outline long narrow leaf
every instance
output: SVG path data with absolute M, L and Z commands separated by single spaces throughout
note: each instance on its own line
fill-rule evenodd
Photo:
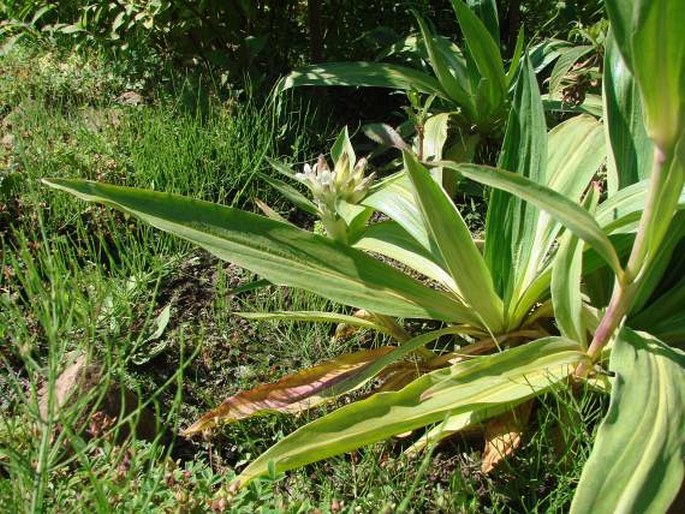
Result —
M 490 356 L 476 358 L 423 376 L 398 392 L 380 393 L 342 408 L 304 426 L 277 443 L 250 464 L 236 480 L 242 485 L 267 472 L 270 465 L 277 471 L 285 471 L 338 454 L 353 450 L 397 434 L 442 421 L 447 417 L 463 413 L 472 413 L 477 420 L 482 410 L 527 399 L 542 392 L 567 376 L 570 368 L 585 358 L 577 343 L 558 338 L 546 338 Z
M 430 64 L 440 84 L 445 92 L 447 92 L 451 99 L 465 110 L 468 117 L 472 119 L 475 115 L 475 107 L 472 99 L 452 73 L 448 63 L 439 50 L 429 29 L 426 23 L 418 13 L 413 12 L 419 26 L 428 55 Z
M 580 342 L 584 347 L 586 342 L 586 333 L 582 317 L 582 307 L 581 288 L 583 245 L 573 233 L 567 232 L 560 243 L 553 265 L 551 280 L 551 295 L 554 308 L 554 315 L 561 334 L 565 337 Z M 598 199 L 597 189 L 593 189 L 591 193 L 586 200 L 586 204 L 590 211 L 594 211 Z
M 403 152 L 405 167 L 413 183 L 420 211 L 446 266 L 459 289 L 460 295 L 468 305 L 472 307 L 488 329 L 498 334 L 503 328 L 504 323 L 502 302 L 496 293 L 487 267 L 463 219 L 452 201 L 411 152 Z
M 610 140 L 607 178 L 609 193 L 611 194 L 620 189 L 647 178 L 651 170 L 651 162 L 653 155 L 653 146 L 647 134 L 644 122 L 642 103 L 635 79 L 622 58 L 613 37 L 609 36 L 606 46 L 603 82 L 605 118 L 606 129 Z
M 436 164 L 454 169 L 466 177 L 478 182 L 507 191 L 529 202 L 548 213 L 554 218 L 595 249 L 598 254 L 604 258 L 618 276 L 622 276 L 623 272 L 619 259 L 609 239 L 603 232 L 595 219 L 578 204 L 548 188 L 516 174 L 503 170 L 486 166 L 470 164 L 454 164 L 446 162 Z
M 442 97 L 449 100 L 449 96 L 442 88 L 436 79 L 420 71 L 407 67 L 393 64 L 366 62 L 342 62 L 338 63 L 328 63 L 304 67 L 294 71 L 279 81 L 275 89 L 275 94 L 279 94 L 289 88 L 304 86 L 351 86 L 374 87 L 407 90 L 415 90 L 419 92 Z
M 112 206 L 134 215 L 155 227 L 177 235 L 201 246 L 217 256 L 246 268 L 277 284 L 301 288 L 342 303 L 393 316 L 441 319 L 454 322 L 454 309 L 462 306 L 445 293 L 434 291 L 394 269 L 357 250 L 285 224 L 236 209 L 175 195 L 101 184 L 81 180 L 45 179 L 46 184 L 84 199 Z
M 432 257 L 425 248 L 420 245 L 403 229 L 397 223 L 390 221 L 370 225 L 365 230 L 362 236 L 354 243 L 355 247 L 368 252 L 374 252 L 395 260 L 431 279 L 436 281 L 450 291 L 457 292 L 458 289 L 453 279 Z
M 505 191 L 495 190 L 491 196 L 488 207 L 484 256 L 495 282 L 496 289 L 508 305 L 514 293 L 516 283 L 527 263 L 532 249 L 536 222 L 538 213 L 533 206 Z M 545 175 L 547 152 L 547 138 L 545 120 L 536 79 L 529 61 L 526 57 L 521 70 L 514 96 L 498 166 L 526 177 L 538 183 L 545 184 Z

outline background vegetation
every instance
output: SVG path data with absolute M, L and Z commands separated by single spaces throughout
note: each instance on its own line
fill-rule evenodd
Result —
M 481 473 L 482 432 L 462 434 L 413 461 L 402 453 L 414 440 L 398 439 L 310 466 L 286 476 L 275 473 L 238 492 L 227 486 L 246 464 L 283 436 L 336 405 L 296 417 L 270 416 L 223 428 L 211 441 L 181 439 L 177 434 L 224 397 L 348 351 L 377 343 L 368 333 L 339 339 L 328 326 L 287 322 L 250 323 L 231 315 L 232 310 L 343 310 L 307 292 L 256 284 L 257 277 L 122 214 L 51 192 L 38 182 L 43 177 L 82 178 L 188 195 L 256 212 L 262 200 L 292 222 L 311 229 L 314 218 L 290 206 L 264 178 L 275 177 L 266 157 L 278 157 L 298 168 L 329 148 L 341 126 L 349 123 L 360 152 L 374 147 L 359 129 L 363 123 L 404 120 L 407 98 L 383 89 L 297 89 L 273 104 L 268 97 L 278 78 L 298 66 L 327 61 L 377 60 L 387 48 L 418 29 L 410 7 L 432 22 L 435 32 L 457 38 L 459 31 L 448 1 L 381 2 L 378 6 L 359 0 L 189 2 L 174 0 L 114 2 L 7 0 L 0 9 L 0 349 L 0 502 L 8 511 L 189 512 L 556 512 L 568 510 L 598 423 L 606 411 L 608 396 L 596 392 L 552 390 L 535 407 L 521 449 L 490 473 Z M 531 43 L 553 38 L 583 43 L 584 31 L 603 19 L 603 1 L 543 2 L 522 0 L 498 3 L 503 57 L 511 58 L 520 29 Z M 94 379 L 80 378 L 73 396 L 53 413 L 49 407 L 57 400 L 43 390 L 83 356 Z M 473 233 L 483 229 L 485 206 L 483 198 L 456 197 Z M 498 159 L 492 144 L 484 146 L 478 159 L 492 164 Z M 373 162 L 382 176 L 387 156 Z M 566 114 L 549 114 L 559 122 Z

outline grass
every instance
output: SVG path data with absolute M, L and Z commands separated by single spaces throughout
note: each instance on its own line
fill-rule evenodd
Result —
M 332 340 L 330 326 L 299 323 L 249 323 L 230 314 L 232 310 L 329 309 L 337 307 L 308 293 L 268 286 L 235 295 L 232 290 L 256 280 L 252 275 L 116 212 L 79 202 L 40 186 L 41 176 L 79 177 L 174 192 L 252 209 L 256 197 L 266 200 L 287 216 L 295 214 L 255 176 L 257 171 L 268 171 L 263 157 L 280 154 L 299 162 L 316 154 L 329 134 L 307 109 L 291 105 L 280 115 L 251 101 L 204 99 L 187 89 L 163 98 L 150 91 L 142 106 L 126 106 L 114 101 L 133 81 L 111 73 L 102 56 L 18 49 L 0 59 L 0 112 L 3 116 L 0 155 L 0 342 L 0 502 L 6 512 L 224 512 L 557 512 L 567 509 L 606 399 L 593 393 L 552 392 L 532 410 L 533 427 L 519 451 L 490 475 L 479 473 L 482 435 L 462 436 L 412 461 L 401 453 L 410 442 L 398 439 L 309 466 L 302 470 L 257 481 L 240 492 L 226 490 L 228 482 L 245 464 L 284 435 L 321 413 L 320 409 L 299 417 L 271 416 L 226 426 L 210 442 L 178 439 L 177 432 L 228 395 L 359 347 L 377 344 L 376 339 L 361 333 L 346 341 Z M 97 380 L 56 409 L 58 377 L 80 355 L 98 364 Z M 106 411 L 114 389 L 120 409 Z

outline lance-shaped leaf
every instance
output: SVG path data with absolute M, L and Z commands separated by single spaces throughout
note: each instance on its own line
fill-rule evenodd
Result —
M 267 218 L 227 207 L 176 195 L 108 185 L 83 180 L 45 179 L 48 185 L 71 193 L 83 199 L 112 206 L 134 215 L 155 227 L 177 235 L 201 246 L 218 257 L 248 269 L 279 285 L 287 285 L 311 291 L 329 299 L 375 312 L 401 317 L 413 317 L 439 319 L 455 322 L 454 309 L 463 309 L 462 305 L 448 295 L 431 289 L 360 251 L 325 238 Z
M 496 333 L 502 330 L 504 322 L 502 301 L 496 294 L 489 271 L 481 255 L 472 238 L 468 228 L 456 207 L 444 190 L 439 186 L 411 152 L 403 152 L 404 164 L 414 186 L 417 202 L 425 223 L 445 264 L 458 288 L 460 295 L 468 305 L 472 307 L 482 320 L 481 325 Z
M 499 41 L 499 23 L 497 7 L 497 2 L 494 0 L 466 0 L 469 7 L 478 17 L 487 28 L 494 41 Z
M 353 166 L 357 159 L 354 149 L 350 141 L 349 134 L 347 126 L 345 126 L 338 135 L 331 149 L 331 156 L 334 163 L 336 163 L 342 158 L 343 154 L 347 154 L 350 165 Z
M 183 435 L 187 437 L 216 427 L 220 425 L 259 415 L 279 412 L 286 413 L 296 413 L 306 410 L 334 397 L 333 389 L 336 384 L 358 373 L 376 359 L 392 351 L 394 347 L 382 347 L 377 349 L 360 351 L 345 355 L 285 377 L 274 383 L 263 384 L 253 389 L 241 392 L 227 399 L 217 407 L 209 411 L 184 431 Z
M 472 61 L 479 73 L 477 100 L 476 106 L 482 119 L 476 121 L 488 123 L 490 117 L 503 107 L 507 94 L 507 86 L 503 63 L 499 49 L 498 44 L 480 19 L 460 0 L 450 0 L 463 34 L 468 52 Z M 475 78 L 475 73 L 471 74 Z
M 685 39 L 681 36 L 682 22 L 685 17 L 685 2 L 675 0 L 637 0 L 630 2 L 619 0 L 607 0 L 606 5 L 614 37 L 627 66 L 633 73 L 641 91 L 648 134 L 664 152 L 673 147 L 679 139 L 685 126 L 685 103 L 681 100 L 685 89 Z
M 565 337 L 579 342 L 585 346 L 586 340 L 586 333 L 582 317 L 582 304 L 581 289 L 583 245 L 573 233 L 567 232 L 562 238 L 556 255 L 554 259 L 551 280 L 551 295 L 553 303 L 555 319 L 561 333 Z M 596 207 L 598 196 L 598 190 L 594 187 L 585 202 L 585 206 L 592 212 Z
M 605 126 L 610 140 L 607 178 L 609 193 L 611 194 L 632 184 L 647 178 L 651 170 L 651 163 L 653 156 L 653 146 L 646 132 L 640 95 L 634 77 L 626 65 L 618 49 L 614 38 L 610 36 L 606 45 L 604 64 L 603 84 L 604 114 Z
M 440 84 L 445 92 L 449 95 L 452 100 L 463 108 L 469 118 L 473 119 L 475 115 L 475 107 L 473 103 L 473 99 L 462 86 L 454 75 L 448 62 L 438 48 L 433 36 L 429 30 L 427 24 L 417 12 L 412 11 L 419 25 L 424 43 L 429 57 L 430 64 Z
M 613 345 L 609 367 L 614 374 L 609 410 L 598 431 L 595 444 L 583 471 L 571 508 L 571 514 L 590 512 L 601 514 L 640 512 L 666 512 L 681 487 L 685 472 L 684 462 L 685 454 L 685 354 L 666 345 L 649 334 L 635 332 L 626 328 L 621 331 Z
M 260 174 L 260 178 L 261 178 L 275 189 L 296 206 L 308 213 L 317 216 L 318 210 L 314 203 L 292 186 L 281 180 L 264 174 Z
M 380 393 L 337 410 L 304 426 L 277 443 L 255 460 L 236 479 L 242 486 L 256 477 L 267 473 L 270 465 L 278 472 L 286 471 L 430 424 L 458 414 L 471 414 L 480 421 L 478 413 L 502 404 L 515 404 L 542 392 L 567 376 L 571 367 L 586 359 L 578 344 L 561 338 L 553 337 L 539 340 L 494 355 L 476 358 L 423 376 L 397 392 Z
M 608 238 L 591 215 L 578 204 L 551 189 L 536 183 L 519 175 L 503 170 L 486 166 L 470 164 L 454 164 L 447 162 L 440 162 L 435 164 L 454 169 L 466 177 L 478 182 L 507 191 L 527 201 L 548 213 L 552 217 L 590 245 L 612 268 L 617 275 L 622 276 L 623 272 L 621 265 L 615 250 Z
M 526 265 L 533 247 L 531 243 L 534 237 L 536 221 L 539 213 L 530 205 L 505 191 L 494 190 L 489 201 L 487 216 L 484 254 L 486 262 L 492 274 L 496 289 L 508 305 L 513 295 L 517 277 L 523 274 L 519 271 Z M 547 138 L 545 120 L 536 79 L 529 60 L 526 58 L 523 64 L 514 95 L 498 165 L 500 167 L 527 177 L 536 182 L 544 184 L 547 152 Z
M 429 251 L 433 258 L 437 257 L 433 251 L 434 246 L 415 200 L 411 182 L 406 173 L 402 173 L 385 181 L 364 199 L 361 204 L 372 208 L 384 214 L 401 226 L 419 244 Z
M 192 435 L 220 424 L 234 421 L 255 415 L 273 412 L 300 412 L 354 390 L 363 385 L 389 366 L 399 361 L 433 341 L 441 337 L 461 333 L 461 327 L 448 327 L 426 333 L 404 342 L 398 347 L 384 347 L 373 350 L 366 350 L 349 354 L 286 377 L 274 384 L 266 384 L 230 398 L 218 407 L 210 411 L 185 431 L 184 436 Z
M 420 245 L 403 229 L 395 222 L 390 221 L 373 224 L 367 227 L 362 235 L 354 244 L 355 248 L 380 254 L 395 260 L 405 265 L 431 279 L 436 281 L 450 291 L 457 292 L 458 290 L 453 278 L 434 260 L 427 250 Z
M 442 88 L 439 82 L 434 78 L 418 70 L 400 65 L 369 62 L 341 62 L 313 65 L 297 69 L 279 81 L 275 89 L 275 94 L 279 94 L 289 88 L 304 86 L 350 86 L 377 87 L 393 89 L 412 90 L 431 95 L 436 95 L 449 100 L 449 96 Z
M 603 229 L 607 233 L 634 232 L 635 228 L 634 224 L 640 217 L 645 207 L 650 180 L 646 179 L 621 189 L 612 195 L 598 207 L 596 218 L 597 222 Z M 683 188 L 679 197 L 676 203 L 676 209 L 681 210 L 685 209 L 685 188 Z
M 593 47 L 588 45 L 583 46 L 573 46 L 559 50 L 559 57 L 556 62 L 550 76 L 549 94 L 552 95 L 557 92 L 561 85 L 562 80 L 564 77 L 579 59 L 593 51 Z

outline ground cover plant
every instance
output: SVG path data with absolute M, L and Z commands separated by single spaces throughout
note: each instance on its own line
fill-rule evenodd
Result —
M 11 134 L 3 192 L 7 197 L 9 229 L 3 232 L 2 333 L 11 343 L 3 354 L 3 390 L 8 392 L 0 430 L 1 499 L 16 510 L 141 509 L 153 504 L 162 510 L 327 511 L 666 511 L 682 484 L 682 263 L 677 259 L 683 243 L 682 67 L 683 46 L 664 24 L 679 18 L 673 2 L 628 5 L 616 2 L 608 5 L 612 30 L 603 52 L 603 113 L 549 118 L 532 62 L 524 50 L 512 79 L 504 139 L 493 167 L 467 163 L 411 145 L 389 126 L 376 126 L 374 136 L 399 155 L 394 175 L 370 174 L 343 128 L 328 154 L 302 167 L 266 158 L 285 131 L 263 110 L 229 104 L 194 115 L 165 106 L 99 106 L 94 113 L 80 106 L 10 91 Z M 84 355 L 105 364 L 97 385 L 65 407 L 58 392 L 65 373 Z M 450 184 L 480 183 L 488 191 L 486 220 L 478 234 L 455 205 Z M 35 181 L 54 169 L 116 184 L 69 178 L 45 179 L 46 184 L 124 211 L 124 216 L 49 193 Z M 305 217 L 253 185 L 257 174 L 305 212 Z M 647 64 L 656 54 L 669 64 L 658 89 Z M 305 139 L 288 139 L 288 154 L 295 155 Z M 104 410 L 112 395 L 121 399 L 115 412 Z M 437 112 L 420 99 L 427 122 Z M 240 169 L 227 188 L 221 174 Z M 609 412 L 593 437 L 609 394 Z M 164 231 L 148 229 L 129 213 Z M 251 213 L 253 200 L 267 216 Z M 185 239 L 210 252 L 195 252 Z M 437 445 L 456 433 L 458 442 Z M 210 254 L 241 266 L 224 265 Z

